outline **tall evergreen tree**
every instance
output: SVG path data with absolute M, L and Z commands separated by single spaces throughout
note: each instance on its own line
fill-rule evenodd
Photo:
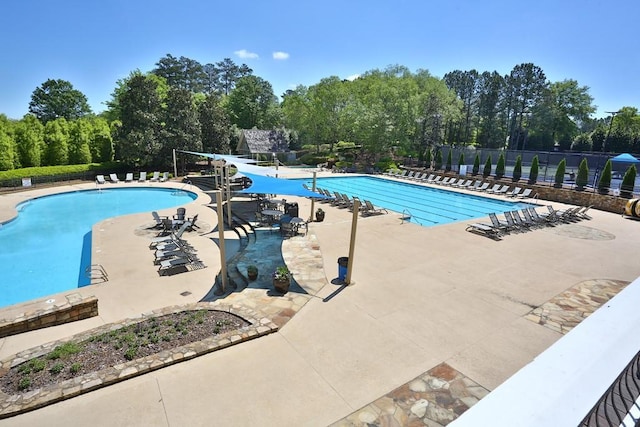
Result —
M 73 88 L 72 84 L 67 81 L 59 79 L 56 80 L 50 79 L 43 83 L 40 87 L 36 88 L 32 94 L 29 106 L 29 112 L 33 114 L 45 124 L 49 121 L 62 117 L 68 120 L 73 120 L 90 114 L 91 110 L 88 104 L 86 96 L 81 92 Z

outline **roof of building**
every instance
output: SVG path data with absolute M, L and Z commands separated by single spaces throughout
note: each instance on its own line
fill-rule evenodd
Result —
M 248 147 L 249 151 L 253 153 L 282 152 L 288 152 L 289 150 L 287 138 L 282 131 L 274 130 L 266 130 L 250 129 L 248 130 L 242 130 L 243 135 Z

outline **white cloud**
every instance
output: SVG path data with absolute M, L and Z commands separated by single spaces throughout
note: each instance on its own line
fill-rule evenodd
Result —
M 234 54 L 243 59 L 258 59 L 259 55 L 256 53 L 251 52 L 246 50 L 247 49 L 240 49 L 242 50 L 235 51 Z
M 289 58 L 289 54 L 285 52 L 279 51 L 275 51 L 277 52 L 273 52 L 272 57 L 273 55 L 273 59 L 278 60 L 285 60 Z
M 351 81 L 353 81 L 360 77 L 360 74 L 354 74 L 352 75 L 351 75 L 347 77 L 346 76 L 346 80 Z

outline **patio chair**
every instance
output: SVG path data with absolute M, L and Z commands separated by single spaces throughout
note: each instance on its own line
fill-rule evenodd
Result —
M 473 181 L 471 180 L 465 180 L 464 182 L 456 186 L 457 188 L 461 189 L 465 189 L 469 188 Z
M 146 182 L 147 179 L 146 176 L 147 173 L 145 172 L 140 172 L 139 179 L 138 177 L 138 182 Z
M 494 192 L 493 194 L 500 195 L 505 195 L 509 190 L 509 185 L 503 185 L 500 189 Z
M 160 178 L 160 173 L 159 171 L 155 171 L 153 174 L 153 175 L 149 180 L 149 181 L 154 182 L 158 182 Z
M 164 172 L 162 176 L 162 177 L 159 178 L 160 183 L 161 182 L 165 182 L 169 180 L 169 172 Z
M 182 207 L 178 207 L 180 208 L 177 208 L 176 214 L 173 215 L 173 219 L 177 221 L 185 221 L 186 213 L 186 208 Z
M 441 182 L 443 178 L 443 176 L 439 175 L 432 180 L 428 182 L 432 184 L 437 184 Z
M 120 181 L 115 173 L 111 173 L 109 176 L 112 183 L 119 183 Z
M 189 226 L 189 222 L 185 222 L 176 230 L 171 232 L 167 235 L 157 237 L 152 239 L 150 243 L 149 247 L 153 249 L 157 245 L 174 241 L 185 242 L 182 238 L 183 234 Z
M 484 191 L 488 189 L 490 185 L 490 183 L 488 182 L 486 182 L 481 185 L 478 187 L 474 189 L 477 191 Z
M 182 258 L 174 258 L 162 261 L 158 270 L 158 274 L 161 276 L 167 276 L 193 270 L 201 269 L 207 267 L 199 260 L 192 260 L 188 258 L 180 257 Z
M 189 218 L 187 218 L 187 223 L 189 224 L 187 227 L 186 231 L 192 231 L 196 228 L 198 229 L 200 228 L 196 223 L 198 219 L 198 214 L 197 214 L 193 216 L 195 217 Z
M 523 229 L 530 229 L 535 224 L 531 221 L 528 221 L 520 216 L 520 214 L 518 210 L 514 210 L 510 212 L 510 213 L 514 221 L 518 226 L 519 227 Z
M 174 259 L 179 258 L 185 258 L 191 261 L 197 261 L 198 259 L 194 252 L 189 252 L 180 248 L 176 249 L 163 251 L 161 250 L 156 250 L 155 254 L 154 265 L 159 265 L 162 261 Z
M 366 200 L 363 200 L 365 207 L 361 214 L 367 216 L 371 215 L 375 215 L 379 214 L 388 213 L 387 209 L 381 208 L 376 208 L 370 201 Z
M 415 173 L 414 171 L 411 171 L 406 175 L 402 177 L 406 179 L 411 179 L 413 178 Z
M 492 223 L 493 227 L 501 232 L 505 232 L 506 233 L 510 232 L 513 228 L 509 226 L 509 224 L 499 220 L 496 214 L 494 213 L 489 213 L 489 217 Z
M 460 179 L 456 180 L 455 178 L 451 180 L 448 185 L 453 187 L 457 187 L 463 183 L 464 183 L 464 179 Z
M 422 179 L 423 182 L 428 182 L 426 183 L 432 182 L 435 178 L 435 174 L 429 174 L 427 177 Z
M 480 191 L 484 191 L 487 193 L 493 193 L 498 190 L 501 186 L 500 184 L 495 184 L 490 188 L 486 188 L 483 190 L 482 189 L 482 188 L 479 189 Z
M 517 223 L 515 219 L 512 215 L 510 211 L 505 211 L 507 212 L 503 212 L 503 215 L 509 228 L 512 230 L 519 231 L 527 231 L 523 229 L 526 228 L 522 225 Z
M 532 192 L 532 189 L 527 188 L 520 194 L 515 196 L 515 197 L 524 199 L 530 197 Z
M 487 224 L 479 223 L 473 223 L 467 225 L 466 230 L 467 231 L 486 236 L 495 240 L 501 240 L 502 235 L 499 229 Z
M 537 221 L 546 225 L 550 225 L 553 226 L 556 221 L 556 220 L 555 216 L 550 214 L 538 213 L 534 207 L 529 207 L 528 210 L 535 221 Z
M 478 190 L 482 184 L 482 181 L 480 180 L 475 180 L 475 182 L 467 188 L 470 190 L 473 191 L 478 191 Z
M 125 182 L 132 182 L 133 180 L 133 173 L 126 173 L 125 180 Z
M 522 189 L 520 187 L 516 187 L 510 191 L 508 191 L 505 195 L 505 196 L 510 197 L 514 197 L 519 194 Z
M 527 208 L 522 208 L 521 211 L 527 223 L 531 224 L 531 227 L 539 227 L 545 225 L 543 221 L 541 220 L 535 219 L 531 213 Z
M 106 182 L 104 175 L 96 175 L 96 183 L 99 184 L 105 184 Z
M 588 220 L 592 219 L 587 213 L 591 208 L 593 206 L 583 206 L 580 210 L 576 212 L 576 215 L 583 219 L 587 219 Z
M 152 216 L 155 221 L 156 222 L 154 226 L 150 227 L 152 229 L 156 229 L 163 228 L 163 220 L 169 218 L 166 216 L 161 216 L 156 212 L 158 211 L 152 211 Z

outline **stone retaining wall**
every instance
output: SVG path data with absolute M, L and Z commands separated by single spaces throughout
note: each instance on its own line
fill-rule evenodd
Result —
M 78 295 L 68 295 L 64 304 L 57 304 L 45 309 L 37 309 L 33 311 L 22 313 L 9 319 L 0 319 L 0 338 L 34 330 L 62 324 L 97 316 L 98 316 L 98 300 L 95 296 L 81 297 Z

